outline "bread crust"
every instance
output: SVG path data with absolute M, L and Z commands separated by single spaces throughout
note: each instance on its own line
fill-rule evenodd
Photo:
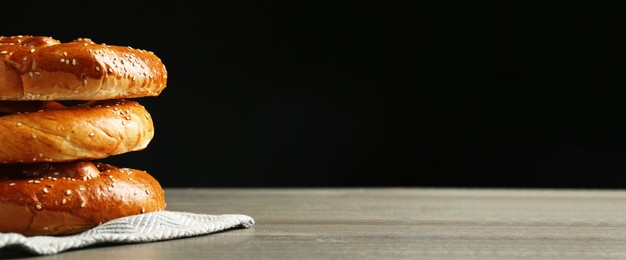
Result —
M 69 42 L 63 43 L 51 37 L 39 36 L 18 36 L 0 37 L 0 100 L 98 100 L 142 97 L 159 95 L 166 88 L 167 76 L 167 71 L 160 58 L 150 51 L 121 46 L 98 44 L 87 38 L 80 38 Z
M 155 135 L 152 118 L 144 106 L 130 99 L 160 95 L 166 86 L 167 71 L 161 60 L 153 52 L 129 47 L 100 44 L 84 37 L 65 43 L 46 36 L 0 36 L 0 233 L 13 232 L 27 236 L 44 235 L 68 235 L 82 232 L 113 219 L 150 212 L 165 210 L 164 192 L 158 181 L 145 171 L 117 167 L 107 164 L 90 161 L 124 153 L 145 149 Z
M 100 159 L 115 155 L 145 149 L 154 136 L 154 128 L 152 118 L 146 109 L 136 101 L 121 99 L 115 100 L 89 101 L 73 106 L 65 106 L 55 101 L 0 101 L 0 142 L 2 146 L 0 150 L 0 163 L 66 162 L 76 160 Z
M 65 163 L 9 164 L 0 166 L 0 203 L 0 232 L 16 232 L 27 236 L 42 235 L 67 235 L 85 231 L 107 221 L 126 216 L 165 210 L 166 205 L 163 191 L 158 181 L 145 171 L 118 167 L 98 162 L 76 161 Z

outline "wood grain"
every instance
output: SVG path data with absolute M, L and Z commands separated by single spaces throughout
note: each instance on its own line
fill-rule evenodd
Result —
M 351 188 L 329 189 L 166 189 L 167 210 L 210 214 L 245 214 L 255 218 L 256 226 L 250 229 L 232 230 L 205 236 L 152 243 L 86 248 L 37 259 L 180 259 L 530 259 L 615 259 L 626 258 L 626 191 L 612 190 L 449 189 L 397 188 Z M 16 252 L 1 250 L 0 258 L 24 256 Z

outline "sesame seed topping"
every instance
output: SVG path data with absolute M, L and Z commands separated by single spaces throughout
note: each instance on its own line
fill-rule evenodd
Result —
M 23 124 L 21 122 L 17 122 L 16 124 L 17 126 L 21 126 Z
M 141 208 L 141 213 L 145 213 L 145 208 Z
M 17 184 L 15 183 L 10 183 L 9 186 L 15 186 Z
M 82 208 L 84 208 L 86 206 L 86 202 L 83 201 L 80 206 Z
M 72 65 L 76 65 L 77 63 L 76 59 L 72 59 Z
M 72 191 L 68 189 L 69 190 L 66 190 L 65 194 L 68 195 L 69 195 L 73 192 Z
M 48 193 L 49 192 L 48 188 L 44 187 L 42 191 L 45 193 Z
M 80 187 L 79 190 L 84 191 L 87 189 L 84 187 Z
M 4 51 L 0 51 L 0 54 L 6 54 L 9 52 L 5 50 Z
M 93 137 L 95 134 L 96 133 L 90 132 L 89 135 L 91 137 Z
M 65 198 L 63 198 L 61 202 L 63 206 L 64 205 L 67 203 L 67 199 Z
M 31 134 L 31 136 L 34 140 L 35 139 L 37 138 L 36 134 L 32 133 L 34 134 Z
M 39 184 L 41 182 L 39 180 L 35 180 L 33 181 L 35 184 Z
M 42 210 L 42 205 L 41 204 L 37 204 L 36 207 L 37 210 Z
M 63 59 L 62 57 L 60 60 L 61 63 L 64 63 L 65 61 L 64 57 Z

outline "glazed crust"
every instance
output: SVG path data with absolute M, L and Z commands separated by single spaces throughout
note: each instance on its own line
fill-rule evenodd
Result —
M 65 106 L 55 101 L 0 101 L 0 163 L 66 162 L 76 160 L 100 159 L 119 154 L 145 149 L 154 136 L 154 128 L 152 119 L 145 107 L 132 100 L 119 99 L 116 100 L 90 101 L 73 106 Z
M 164 210 L 166 206 L 163 190 L 157 180 L 145 171 L 126 168 L 118 168 L 107 164 L 83 161 L 64 163 L 10 164 L 0 165 L 0 205 L 0 233 L 16 232 L 27 236 L 40 235 L 64 235 L 82 232 L 107 221 L 122 217 Z
M 50 37 L 38 36 L 0 37 L 0 233 L 13 232 L 28 236 L 43 235 L 66 235 L 82 232 L 109 220 L 165 209 L 164 191 L 156 179 L 145 171 L 117 167 L 103 163 L 90 161 L 124 153 L 145 149 L 154 136 L 154 128 L 151 116 L 143 106 L 130 99 L 160 95 L 166 86 L 167 71 L 160 59 L 152 52 L 128 47 L 98 44 L 85 37 L 64 43 Z
M 18 36 L 4 37 L 0 36 L 0 100 L 97 100 L 127 98 L 133 98 L 159 95 L 166 86 L 167 78 L 167 71 L 161 60 L 153 52 L 129 47 L 102 44 L 98 44 L 87 38 L 80 38 L 69 42 L 63 43 L 51 37 L 37 36 Z

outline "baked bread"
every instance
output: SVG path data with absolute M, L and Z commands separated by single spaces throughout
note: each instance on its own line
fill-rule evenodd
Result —
M 81 38 L 64 43 L 50 37 L 38 36 L 18 36 L 0 37 L 0 100 L 96 100 L 158 96 L 166 86 L 167 78 L 167 71 L 161 60 L 153 52 L 129 47 L 98 44 L 87 38 Z
M 126 216 L 165 210 L 164 191 L 159 183 L 147 172 L 128 168 L 118 168 L 111 165 L 86 161 L 76 161 L 64 163 L 6 164 L 0 164 L 0 210 L 0 232 L 16 232 L 27 236 L 40 235 L 64 235 L 82 232 L 107 221 Z
M 167 72 L 161 60 L 152 52 L 128 47 L 98 44 L 84 37 L 64 43 L 50 37 L 40 36 L 0 36 L 0 232 L 16 232 L 26 236 L 43 235 L 66 235 L 82 232 L 109 220 L 165 209 L 164 191 L 157 180 L 145 171 L 118 167 L 93 161 L 115 155 L 145 149 L 155 135 L 152 117 L 144 107 L 132 99 L 160 95 L 166 86 Z
M 90 101 L 74 106 L 65 106 L 55 101 L 0 101 L 0 163 L 64 162 L 76 160 L 99 159 L 128 152 L 142 150 L 147 147 L 154 135 L 154 128 L 152 119 L 146 108 L 135 101 L 122 99 L 110 100 Z

